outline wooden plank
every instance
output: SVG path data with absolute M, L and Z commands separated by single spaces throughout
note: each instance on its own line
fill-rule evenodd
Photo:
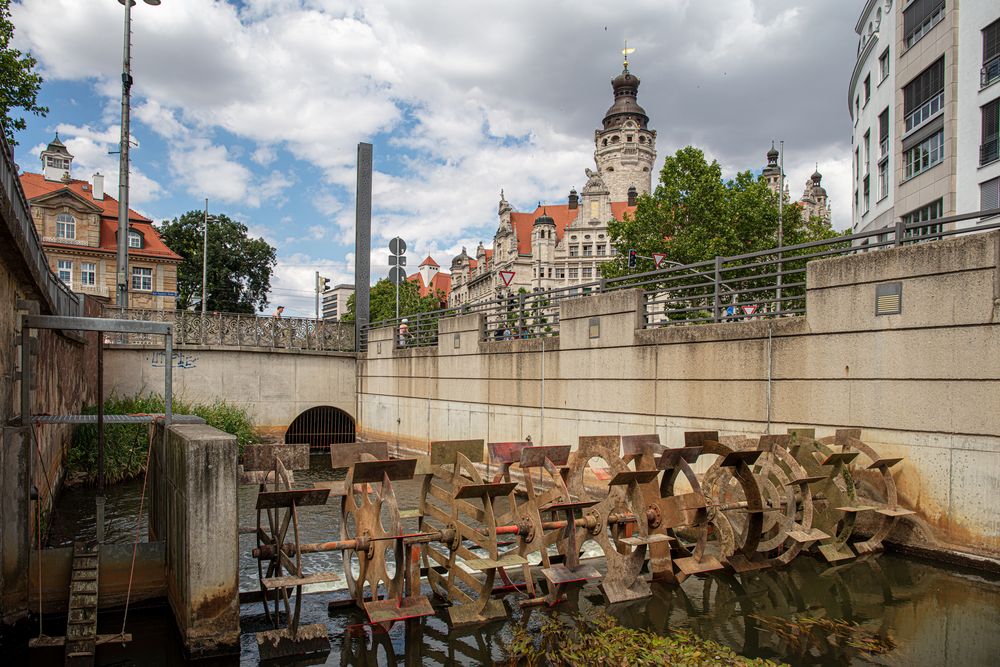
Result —
M 306 655 L 327 654 L 330 650 L 330 644 L 326 624 L 312 624 L 298 627 L 294 633 L 288 628 L 257 632 L 256 639 L 261 662 Z
M 281 491 L 259 492 L 257 498 L 257 509 L 291 508 L 293 502 L 299 507 L 325 504 L 330 493 L 330 489 L 294 489 Z
M 528 468 L 543 467 L 547 458 L 554 466 L 566 466 L 571 449 L 571 445 L 545 445 L 521 449 L 520 464 L 522 468 Z
M 356 442 L 330 445 L 331 469 L 347 469 L 352 464 L 362 460 L 366 454 L 377 460 L 385 460 L 389 458 L 387 442 Z
M 646 545 L 656 543 L 673 541 L 674 538 L 661 533 L 658 533 L 645 536 L 636 536 L 621 538 L 617 538 L 617 541 L 634 547 L 642 545 Z
M 524 565 L 528 563 L 527 559 L 522 556 L 515 554 L 507 554 L 496 560 L 485 558 L 472 559 L 463 561 L 465 566 L 475 571 L 482 571 L 490 569 L 516 567 Z
M 659 474 L 660 470 L 642 470 L 640 471 L 621 471 L 614 475 L 608 483 L 609 486 L 627 485 L 633 483 L 643 484 L 653 481 Z
M 548 582 L 554 587 L 561 584 L 578 583 L 602 578 L 602 576 L 596 568 L 590 565 L 583 564 L 578 566 L 572 570 L 563 565 L 555 565 L 551 567 L 542 569 L 541 572 Z
M 517 486 L 516 482 L 509 483 L 497 483 L 469 484 L 461 486 L 454 494 L 454 499 L 461 499 L 503 496 L 510 494 Z
M 431 441 L 430 446 L 430 461 L 432 465 L 450 465 L 456 462 L 458 453 L 463 454 L 471 463 L 484 463 L 484 440 L 478 439 L 476 440 L 465 440 Z
M 849 546 L 843 545 L 839 547 L 835 544 L 824 544 L 817 547 L 820 554 L 829 562 L 836 562 L 855 558 L 856 556 Z
M 875 508 L 875 512 L 885 516 L 894 517 L 911 515 L 915 514 L 915 511 L 903 508 L 897 507 L 895 508 Z
M 372 461 L 368 460 L 355 462 L 351 467 L 348 477 L 354 484 L 373 483 L 381 483 L 384 476 L 388 476 L 391 481 L 412 479 L 416 465 L 416 458 L 394 459 Z
M 276 577 L 268 577 L 261 580 L 266 589 L 272 589 L 287 588 L 304 585 L 323 583 L 338 581 L 341 577 L 335 572 L 328 571 L 306 574 L 301 577 L 291 575 Z
M 719 436 L 718 431 L 690 431 L 684 433 L 684 441 L 686 447 L 692 447 L 702 445 L 706 442 L 719 442 Z
M 65 646 L 66 638 L 62 636 L 42 636 L 29 639 L 29 648 L 55 648 Z M 96 636 L 95 643 L 96 646 L 125 642 L 131 642 L 133 639 L 132 633 L 118 634 L 100 634 Z
M 597 503 L 601 501 L 591 500 L 581 501 L 559 502 L 548 504 L 539 508 L 539 512 L 559 512 L 572 511 L 578 509 L 585 509 L 597 504 Z
M 872 464 L 868 466 L 868 469 L 889 468 L 894 466 L 902 461 L 904 457 L 900 457 L 896 458 L 880 458 L 875 460 Z
M 521 451 L 526 447 L 530 447 L 532 443 L 523 441 L 517 442 L 493 442 L 487 444 L 490 461 L 494 463 L 514 463 L 520 461 Z
M 720 570 L 723 569 L 723 565 L 715 558 L 710 556 L 706 556 L 699 561 L 693 557 L 674 559 L 673 562 L 684 574 L 693 575 Z
M 393 598 L 363 603 L 365 610 L 371 623 L 383 623 L 422 617 L 434 615 L 434 610 L 427 596 L 417 595 L 400 599 Z

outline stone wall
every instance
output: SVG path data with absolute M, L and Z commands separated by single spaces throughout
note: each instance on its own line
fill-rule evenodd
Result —
M 341 409 L 353 417 L 356 411 L 356 361 L 353 353 L 335 353 L 269 348 L 219 348 L 208 346 L 177 346 L 173 361 L 174 398 L 190 402 L 212 403 L 219 399 L 248 409 L 259 431 L 282 436 L 293 419 L 307 409 L 318 406 L 331 406 Z M 162 394 L 164 379 L 164 352 L 156 350 L 130 347 L 108 349 L 105 355 L 107 389 L 122 395 L 151 392 Z
M 579 435 L 658 433 L 665 445 L 679 446 L 684 430 L 711 429 L 726 435 L 779 433 L 790 427 L 814 427 L 821 436 L 843 427 L 861 427 L 864 438 L 885 456 L 906 456 L 906 461 L 894 469 L 904 503 L 915 509 L 937 539 L 1000 556 L 1000 526 L 996 496 L 1000 480 L 1000 231 L 814 262 L 808 266 L 807 316 L 772 320 L 642 329 L 643 297 L 639 291 L 613 292 L 562 303 L 558 338 L 481 342 L 479 314 L 441 321 L 438 347 L 394 350 L 391 329 L 373 330 L 361 370 L 358 428 L 362 435 L 420 449 L 434 439 L 484 438 L 488 441 L 520 440 L 530 434 L 535 443 L 575 443 Z M 875 285 L 902 283 L 902 314 L 875 316 Z

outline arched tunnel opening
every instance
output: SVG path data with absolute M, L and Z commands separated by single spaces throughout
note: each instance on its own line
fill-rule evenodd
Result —
M 317 406 L 302 412 L 289 426 L 285 435 L 285 442 L 289 444 L 308 444 L 311 451 L 317 452 L 328 451 L 331 445 L 335 444 L 355 442 L 355 421 L 349 414 L 342 410 L 331 406 Z

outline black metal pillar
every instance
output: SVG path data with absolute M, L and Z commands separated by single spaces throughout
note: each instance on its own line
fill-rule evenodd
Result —
M 371 237 L 372 187 L 372 145 L 367 143 L 358 143 L 357 175 L 356 218 L 355 273 L 355 350 L 362 350 L 362 337 L 369 321 L 370 305 L 370 259 Z

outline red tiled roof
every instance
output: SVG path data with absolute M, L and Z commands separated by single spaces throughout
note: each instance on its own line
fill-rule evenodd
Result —
M 547 215 L 555 221 L 557 241 L 562 240 L 566 227 L 576 219 L 580 209 L 569 209 L 568 203 L 561 205 L 553 205 L 539 206 L 532 212 L 523 213 L 511 212 L 511 219 L 516 231 L 518 242 L 518 253 L 522 255 L 531 254 L 531 234 L 535 219 L 542 215 L 543 209 Z M 612 214 L 616 220 L 621 220 L 625 213 L 634 214 L 636 206 L 628 206 L 627 202 L 611 202 Z M 492 254 L 492 250 L 487 252 Z
M 46 181 L 43 175 L 26 172 L 20 175 L 20 180 L 29 204 L 34 200 L 66 189 L 101 209 L 101 225 L 98 248 L 89 248 L 85 246 L 45 242 L 45 246 L 62 247 L 78 251 L 87 250 L 113 253 L 117 251 L 117 232 L 118 200 L 105 194 L 104 200 L 94 200 L 90 182 L 75 179 L 68 182 Z M 167 247 L 154 227 L 151 219 L 129 209 L 129 223 L 131 228 L 144 236 L 144 248 L 129 248 L 128 252 L 130 256 L 142 256 L 181 261 L 181 257 Z
M 407 280 L 416 283 L 418 287 L 420 297 L 428 296 L 434 290 L 439 290 L 444 294 L 445 300 L 449 296 L 451 289 L 451 275 L 446 273 L 439 272 L 435 274 L 431 280 L 431 288 L 425 285 L 422 274 L 417 272 L 407 277 Z
M 439 265 L 433 260 L 431 256 L 428 255 L 420 264 L 419 266 L 424 266 L 426 265 L 440 268 Z
M 469 262 L 469 267 L 472 268 L 476 268 L 478 265 L 478 261 L 475 259 L 471 259 L 470 257 Z

